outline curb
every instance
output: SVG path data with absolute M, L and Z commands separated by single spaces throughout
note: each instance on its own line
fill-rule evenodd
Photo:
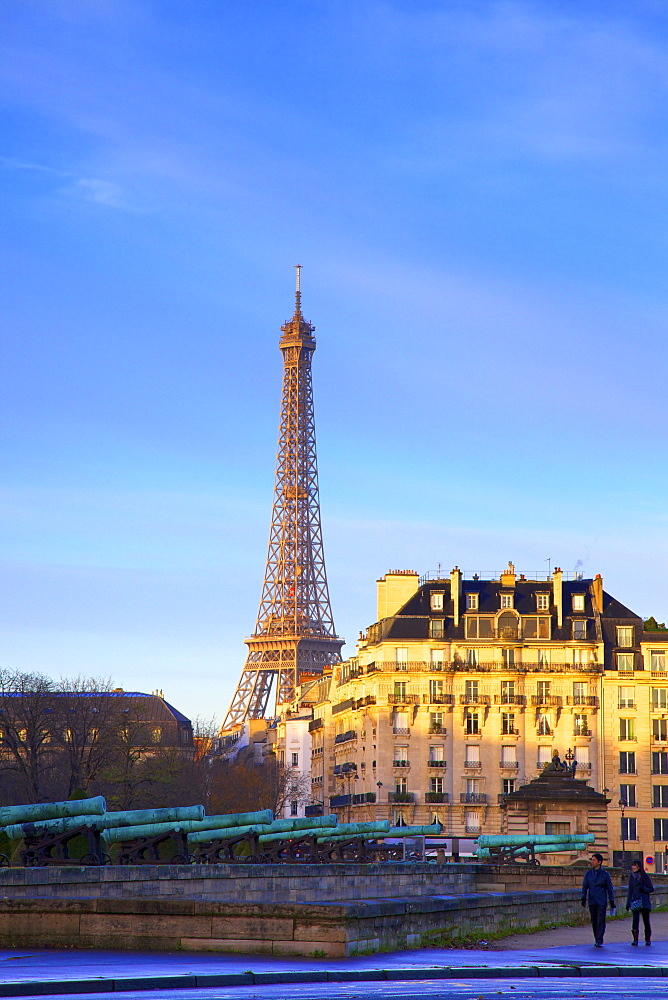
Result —
M 550 966 L 501 966 L 409 968 L 358 970 L 338 970 L 188 975 L 80 979 L 56 981 L 24 981 L 0 983 L 0 998 L 119 992 L 214 988 L 224 986 L 237 986 L 378 981 L 407 981 L 461 979 L 511 979 L 579 977 L 603 977 L 648 978 L 668 977 L 668 967 L 654 966 L 574 965 Z

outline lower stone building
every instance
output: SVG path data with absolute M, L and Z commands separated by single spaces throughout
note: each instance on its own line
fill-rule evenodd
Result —
M 440 821 L 449 836 L 464 838 L 502 831 L 502 802 L 541 772 L 556 751 L 575 763 L 577 776 L 610 800 L 608 812 L 610 851 L 641 849 L 663 871 L 664 848 L 668 843 L 668 631 L 646 631 L 641 618 L 604 591 L 600 575 L 590 579 L 556 570 L 546 579 L 517 573 L 511 565 L 492 579 L 466 578 L 457 567 L 444 579 L 437 574 L 422 579 L 411 571 L 390 572 L 378 581 L 378 621 L 361 634 L 356 653 L 318 682 L 310 726 L 312 803 L 347 820 L 389 819 L 395 825 Z

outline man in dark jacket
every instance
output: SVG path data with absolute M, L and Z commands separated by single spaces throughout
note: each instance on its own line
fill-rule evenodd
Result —
M 590 857 L 591 868 L 586 873 L 583 881 L 581 899 L 581 905 L 584 907 L 588 901 L 596 947 L 602 947 L 606 924 L 606 912 L 608 899 L 610 903 L 611 916 L 615 916 L 616 911 L 613 887 L 609 873 L 602 866 L 603 858 L 600 853 L 595 853 Z

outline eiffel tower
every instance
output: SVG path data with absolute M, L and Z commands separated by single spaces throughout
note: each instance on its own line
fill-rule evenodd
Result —
M 295 315 L 281 327 L 279 346 L 283 356 L 283 384 L 272 517 L 265 574 L 255 631 L 245 642 L 250 650 L 223 727 L 227 729 L 246 720 L 265 718 L 273 684 L 276 679 L 276 705 L 289 701 L 303 675 L 319 674 L 329 665 L 339 661 L 343 640 L 336 635 L 331 609 L 325 566 L 320 515 L 311 362 L 316 346 L 313 326 L 303 318 L 301 310 L 300 266 L 296 266 Z

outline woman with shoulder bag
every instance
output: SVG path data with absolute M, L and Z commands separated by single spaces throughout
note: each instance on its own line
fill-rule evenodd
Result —
M 626 909 L 632 912 L 632 946 L 638 946 L 640 916 L 642 915 L 644 926 L 646 947 L 651 944 L 651 928 L 649 915 L 651 908 L 650 894 L 654 892 L 654 887 L 648 875 L 644 870 L 641 862 L 633 861 L 631 868 L 627 896 Z

